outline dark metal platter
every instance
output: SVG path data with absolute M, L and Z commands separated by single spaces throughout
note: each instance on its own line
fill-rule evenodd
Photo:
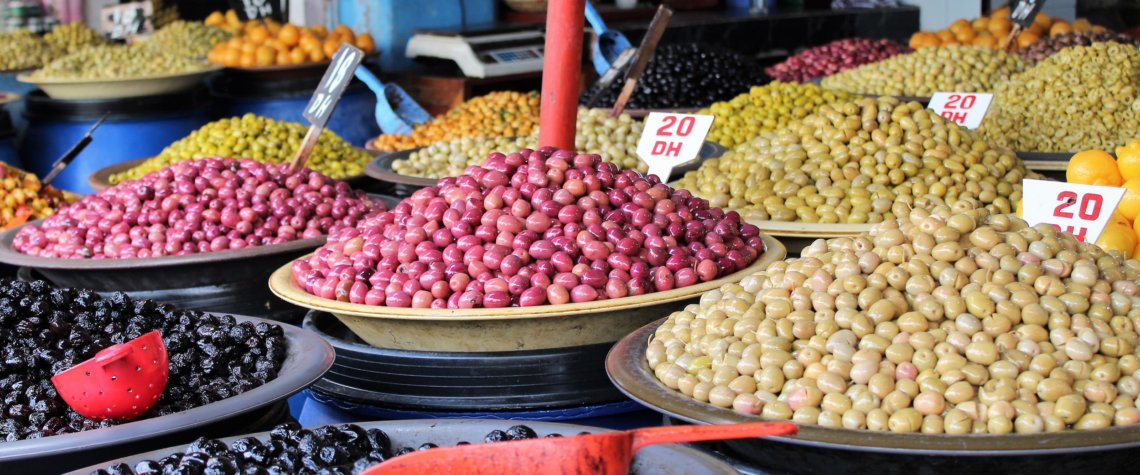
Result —
M 396 173 L 392 168 L 392 163 L 396 160 L 406 160 L 413 153 L 422 149 L 420 147 L 401 151 L 382 154 L 373 159 L 365 168 L 365 174 L 372 178 L 392 185 L 395 189 L 388 192 L 397 196 L 407 196 L 419 189 L 435 185 L 439 179 L 409 176 Z M 723 155 L 728 150 L 723 146 L 713 142 L 706 141 L 702 146 L 697 159 L 673 168 L 670 178 L 667 182 L 679 179 L 686 173 L 697 169 L 703 161 Z
M 334 359 L 334 351 L 330 345 L 314 333 L 289 325 L 281 325 L 288 343 L 286 358 L 276 378 L 259 387 L 223 400 L 174 414 L 136 421 L 110 427 L 48 437 L 10 442 L 0 442 L 0 473 L 59 473 L 109 458 L 190 441 L 199 436 L 205 426 L 218 425 L 229 435 L 249 427 L 249 421 L 240 422 L 236 419 L 280 401 L 310 385 L 331 367 Z M 277 323 L 259 318 L 234 315 L 238 321 Z M 256 418 L 265 418 L 267 414 L 258 414 Z
M 893 474 L 984 473 L 1030 473 L 1037 475 L 1083 473 L 1124 473 L 1140 454 L 1140 426 L 1118 427 L 1089 431 L 1072 431 L 1044 434 L 986 435 L 968 436 L 905 434 L 825 428 L 813 425 L 802 425 L 797 436 L 742 440 L 725 442 L 736 454 L 764 468 L 795 473 Z M 644 356 L 650 337 L 664 319 L 642 327 L 615 345 L 607 357 L 607 370 L 618 389 L 636 401 L 667 416 L 694 424 L 724 424 L 756 421 L 761 419 L 700 402 L 667 387 L 656 379 Z
M 450 419 L 443 420 L 429 419 L 357 423 L 364 429 L 380 428 L 389 436 L 393 447 L 416 447 L 429 441 L 441 446 L 450 446 L 462 441 L 479 442 L 488 433 L 494 430 L 502 430 L 519 423 L 502 420 Z M 675 444 L 650 446 L 637 452 L 632 460 L 630 474 L 635 475 L 730 475 L 738 473 L 728 465 L 694 449 Z M 568 436 L 583 432 L 596 433 L 611 432 L 607 429 L 578 425 L 547 422 L 523 422 L 541 436 L 556 433 Z M 82 475 L 119 463 L 133 466 L 141 460 L 157 460 L 171 453 L 185 450 L 186 446 L 177 446 L 104 462 L 71 473 Z M 242 437 L 252 436 L 264 441 L 269 437 L 268 431 Z M 241 437 L 230 437 L 223 440 L 228 444 Z

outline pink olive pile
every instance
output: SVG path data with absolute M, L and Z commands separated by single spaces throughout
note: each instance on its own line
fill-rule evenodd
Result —
M 876 40 L 861 38 L 840 39 L 824 45 L 811 48 L 790 57 L 783 62 L 766 68 L 765 72 L 775 80 L 789 82 L 806 82 L 833 74 L 865 64 L 876 62 L 909 51 L 907 47 L 893 41 L 884 39 Z
M 613 164 L 602 162 L 600 157 L 546 147 L 536 151 L 527 148 L 512 154 L 492 153 L 483 166 L 470 166 L 463 175 L 441 179 L 437 186 L 421 189 L 389 211 L 366 217 L 358 226 L 331 233 L 328 242 L 311 257 L 293 262 L 294 281 L 306 291 L 319 297 L 369 305 L 423 308 L 491 308 L 576 303 L 646 294 L 708 282 L 748 267 L 764 249 L 757 227 L 742 223 L 739 214 L 709 207 L 708 202 L 627 169 L 621 172 Z
M 299 239 L 318 237 L 344 227 L 352 228 L 363 217 L 384 207 L 346 185 L 308 169 L 289 174 L 287 164 L 267 164 L 248 159 L 209 158 L 179 163 L 86 197 L 37 225 L 29 225 L 19 231 L 13 242 L 15 250 L 30 255 L 55 258 L 143 258 L 211 252 L 282 243 Z

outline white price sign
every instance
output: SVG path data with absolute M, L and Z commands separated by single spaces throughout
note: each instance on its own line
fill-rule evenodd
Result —
M 968 129 L 975 129 L 980 125 L 993 98 L 993 93 L 940 92 L 935 92 L 927 106 L 941 116 L 958 124 Z
M 1073 235 L 1082 242 L 1095 242 L 1100 236 L 1126 191 L 1122 188 L 1026 179 L 1023 182 L 1023 218 L 1031 225 L 1042 223 L 1050 224 L 1062 231 Z
M 654 112 L 649 114 L 645 121 L 643 131 L 638 143 L 637 155 L 650 166 L 646 175 L 655 174 L 663 181 L 667 181 L 673 168 L 678 165 L 691 161 L 697 157 L 715 117 L 708 115 L 702 115 L 663 113 Z

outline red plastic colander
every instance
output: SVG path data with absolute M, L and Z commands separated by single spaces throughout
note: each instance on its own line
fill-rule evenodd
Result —
M 74 410 L 85 417 L 96 420 L 109 419 L 131 420 L 145 413 L 160 398 L 168 381 L 169 371 L 168 355 L 159 332 L 156 330 L 125 343 L 115 345 L 101 350 L 92 358 L 52 376 L 53 384 L 64 401 Z

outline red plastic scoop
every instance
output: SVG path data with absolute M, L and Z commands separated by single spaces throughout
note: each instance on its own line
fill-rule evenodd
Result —
M 146 412 L 161 396 L 167 383 L 169 374 L 168 356 L 159 331 L 153 331 L 133 340 L 103 349 L 92 358 L 59 373 L 52 377 L 52 382 L 64 401 L 79 414 L 94 420 L 111 419 L 131 420 Z
M 634 452 L 646 446 L 656 444 L 792 435 L 798 430 L 794 424 L 783 422 L 761 422 L 744 424 L 660 427 L 599 434 L 434 448 L 410 453 L 388 460 L 365 471 L 362 475 L 416 475 L 428 473 L 446 473 L 450 475 L 497 475 L 506 473 L 527 474 L 602 475 L 627 474 Z

